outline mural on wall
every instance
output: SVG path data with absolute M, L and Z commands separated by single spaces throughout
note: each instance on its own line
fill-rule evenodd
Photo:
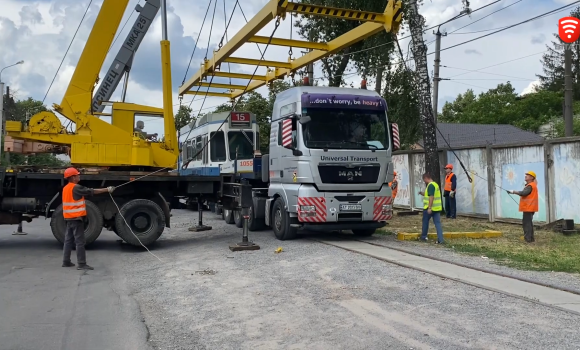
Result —
M 498 212 L 500 217 L 505 218 L 509 218 L 522 219 L 522 214 L 519 210 L 519 201 L 520 197 L 517 195 L 510 195 L 505 190 L 513 190 L 521 191 L 525 185 L 525 173 L 529 171 L 534 171 L 537 176 L 537 186 L 539 194 L 539 212 L 534 215 L 534 221 L 546 221 L 545 198 L 544 167 L 544 162 L 533 162 L 535 163 L 511 164 L 503 164 L 501 170 L 501 186 L 504 190 L 497 189 L 496 192 L 500 197 Z
M 407 153 L 400 155 L 393 155 L 392 161 L 394 165 L 394 169 L 397 173 L 398 189 L 397 197 L 395 199 L 394 204 L 397 206 L 401 206 L 410 207 L 411 203 L 410 198 L 411 189 L 409 168 L 408 157 Z
M 555 186 L 554 191 L 556 207 L 556 219 L 573 219 L 576 223 L 580 222 L 580 201 L 577 200 L 580 198 L 580 184 L 578 181 L 580 178 L 580 144 L 558 144 L 553 146 L 553 163 L 552 167 L 554 171 Z
M 468 178 L 457 159 L 452 152 L 448 152 L 447 156 L 454 168 L 453 171 L 457 178 L 457 188 L 456 192 L 457 214 L 474 214 L 489 215 L 489 203 L 487 175 L 487 155 L 485 149 L 471 149 L 456 151 L 457 156 L 461 159 L 472 179 L 471 184 Z M 442 182 L 444 182 L 445 177 L 442 177 Z
M 411 154 L 413 168 L 414 182 L 411 187 L 411 191 L 414 196 L 414 203 L 415 208 L 423 209 L 423 197 L 417 193 L 420 191 L 424 191 L 425 187 L 426 187 L 422 177 L 425 172 L 425 158 L 424 154 Z

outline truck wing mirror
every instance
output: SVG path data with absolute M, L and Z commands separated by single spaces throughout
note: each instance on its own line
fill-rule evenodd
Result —
M 309 123 L 311 121 L 311 117 L 309 116 L 298 116 L 299 120 L 298 118 L 299 123 L 303 125 Z
M 400 150 L 400 141 L 398 124 L 392 122 L 391 127 L 391 141 L 392 151 L 395 151 Z

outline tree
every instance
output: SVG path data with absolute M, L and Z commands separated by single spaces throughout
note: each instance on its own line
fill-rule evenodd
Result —
M 394 36 L 390 33 L 382 32 L 344 49 L 336 54 L 322 60 L 324 77 L 328 79 L 330 86 L 339 87 L 344 81 L 343 76 L 351 61 L 356 69 L 365 77 L 373 76 L 381 83 L 386 61 L 393 48 Z M 299 30 L 300 36 L 309 41 L 320 42 L 328 42 L 359 26 L 363 22 L 316 16 L 303 15 L 301 19 L 295 25 Z M 383 13 L 387 2 L 383 0 L 354 1 L 350 0 L 304 0 L 300 2 L 316 5 L 360 10 Z
M 564 44 L 559 38 L 557 34 L 553 34 L 556 40 L 551 42 L 551 46 L 546 45 L 548 52 L 543 55 L 541 60 L 543 68 L 543 75 L 537 75 L 540 81 L 540 88 L 556 92 L 562 92 L 564 89 L 564 50 L 556 47 Z M 572 70 L 574 90 L 574 100 L 580 100 L 580 46 L 576 45 L 572 47 Z M 580 7 L 576 7 L 570 14 L 571 17 L 580 18 Z
M 181 104 L 178 110 L 178 111 L 175 115 L 174 119 L 175 125 L 176 130 L 179 132 L 179 130 L 190 122 L 194 120 L 196 120 L 191 117 L 192 112 L 192 108 L 188 106 L 182 105 Z

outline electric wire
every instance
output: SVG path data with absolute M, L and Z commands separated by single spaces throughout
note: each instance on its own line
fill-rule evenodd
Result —
M 82 17 L 78 26 L 64 55 L 54 76 L 42 101 L 43 105 L 49 92 L 51 88 L 66 57 L 82 24 L 88 12 L 93 1 L 94 0 L 90 0 L 88 5 L 83 16 Z
M 500 12 L 514 5 L 523 1 L 525 0 L 519 0 L 495 11 L 475 21 L 473 21 L 449 33 L 450 34 L 452 34 L 460 30 L 476 23 L 499 12 Z
M 210 8 L 213 0 L 210 0 L 203 20 L 200 29 L 198 33 L 198 36 L 195 42 L 194 48 L 190 57 L 184 76 L 182 83 L 182 85 L 184 84 L 187 77 L 187 74 L 191 65 L 192 60 L 194 56 L 201 34 L 202 31 Z

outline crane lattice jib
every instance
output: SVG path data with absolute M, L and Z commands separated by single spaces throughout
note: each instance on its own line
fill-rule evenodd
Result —
M 214 53 L 213 57 L 204 60 L 199 71 L 179 88 L 179 95 L 201 95 L 221 97 L 233 99 L 258 88 L 274 80 L 283 78 L 312 63 L 335 53 L 367 38 L 383 30 L 394 33 L 398 32 L 402 19 L 401 0 L 389 0 L 384 13 L 378 13 L 289 2 L 285 0 L 271 0 L 228 42 Z M 287 13 L 336 18 L 363 22 L 361 25 L 326 43 L 319 43 L 279 38 L 272 38 L 255 35 L 272 20 L 278 18 L 285 18 Z M 289 57 L 287 62 L 282 62 L 238 57 L 232 56 L 243 44 L 250 43 L 267 44 L 271 45 L 310 49 L 310 52 L 296 59 Z M 265 75 L 255 75 L 220 71 L 221 63 L 231 63 L 244 65 L 268 67 Z M 238 85 L 219 83 L 206 83 L 208 77 L 222 77 L 248 80 L 247 85 Z M 200 91 L 200 87 L 227 89 L 221 92 Z

